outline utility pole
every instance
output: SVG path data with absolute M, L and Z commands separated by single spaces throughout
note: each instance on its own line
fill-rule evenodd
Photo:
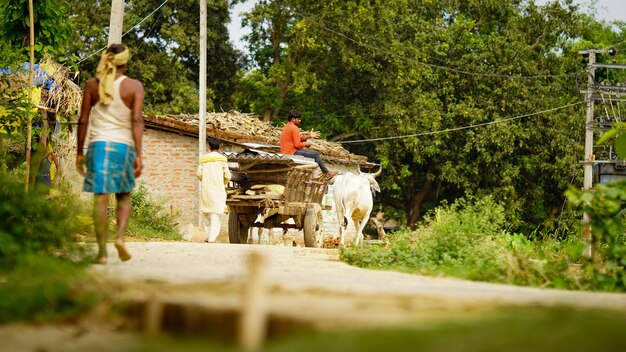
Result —
M 595 74 L 596 50 L 587 50 L 579 52 L 581 54 L 588 54 L 588 63 L 587 68 L 588 80 L 586 96 L 585 95 L 586 103 L 585 136 L 585 144 L 584 151 L 585 155 L 584 164 L 584 170 L 583 191 L 588 192 L 592 190 L 593 170 L 593 165 L 595 158 L 593 151 L 593 141 L 594 131 L 592 126 L 594 115 L 594 107 L 593 92 L 595 85 Z M 587 258 L 592 258 L 592 250 L 591 241 L 592 237 L 590 219 L 589 214 L 585 212 L 582 218 L 582 237 L 585 244 L 585 248 L 582 255 Z
M 112 0 L 110 19 L 109 34 L 108 42 L 107 47 L 113 44 L 118 44 L 122 43 L 123 20 L 124 14 L 124 0 Z
M 586 94 L 585 98 L 586 102 L 585 139 L 585 146 L 584 150 L 585 154 L 584 169 L 584 177 L 583 190 L 588 191 L 592 189 L 592 181 L 593 177 L 592 170 L 595 159 L 593 152 L 593 144 L 594 132 L 592 124 L 594 117 L 594 107 L 593 92 L 595 85 L 595 67 L 597 50 L 586 50 L 578 53 L 586 53 L 588 54 L 588 63 L 587 67 L 588 81 Z
M 594 139 L 594 93 L 596 89 L 595 75 L 596 63 L 596 54 L 608 53 L 613 56 L 617 53 L 614 47 L 609 49 L 591 49 L 579 51 L 579 54 L 588 56 L 588 63 L 587 67 L 588 81 L 587 88 L 585 92 L 586 108 L 585 131 L 585 158 L 583 162 L 584 169 L 583 192 L 590 192 L 593 187 L 593 166 L 596 162 L 596 158 L 593 151 Z M 584 213 L 582 219 L 582 238 L 586 245 L 582 255 L 587 258 L 592 258 L 592 237 L 591 220 L 589 214 Z
M 207 48 L 207 0 L 200 0 L 200 29 L 199 48 L 200 52 L 199 69 L 199 152 L 198 161 L 205 151 L 206 147 L 206 115 L 207 111 L 206 104 L 206 94 L 207 84 L 206 80 Z M 200 203 L 202 188 L 201 181 L 198 184 L 198 212 L 199 216 L 198 223 L 201 228 L 202 226 L 203 216 Z

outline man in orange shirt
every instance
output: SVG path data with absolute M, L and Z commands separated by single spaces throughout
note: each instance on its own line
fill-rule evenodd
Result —
M 280 140 L 280 152 L 283 154 L 298 155 L 314 159 L 324 174 L 328 177 L 333 177 L 338 173 L 335 171 L 329 171 L 321 159 L 320 152 L 313 150 L 305 150 L 304 147 L 308 147 L 312 144 L 306 141 L 310 138 L 319 138 L 319 132 L 311 132 L 303 134 L 300 133 L 301 116 L 300 112 L 296 110 L 289 111 L 288 122 L 283 128 Z

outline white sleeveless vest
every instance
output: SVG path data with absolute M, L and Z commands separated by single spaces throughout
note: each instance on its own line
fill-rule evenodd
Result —
M 132 110 L 125 105 L 120 94 L 120 87 L 121 83 L 127 76 L 120 76 L 114 82 L 113 99 L 109 105 L 105 105 L 98 102 L 92 109 L 90 117 L 90 142 L 100 141 L 121 143 L 133 146 L 135 145 L 132 133 Z

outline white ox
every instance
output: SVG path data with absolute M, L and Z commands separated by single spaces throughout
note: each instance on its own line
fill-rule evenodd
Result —
M 335 205 L 340 226 L 339 230 L 340 236 L 340 246 L 345 245 L 344 232 L 347 228 L 348 223 L 347 216 L 352 218 L 356 231 L 355 244 L 359 245 L 363 240 L 363 230 L 368 220 L 373 207 L 373 194 L 374 190 L 380 192 L 380 188 L 375 177 L 381 174 L 381 169 L 374 174 L 364 173 L 354 174 L 349 172 L 335 177 L 333 189 Z

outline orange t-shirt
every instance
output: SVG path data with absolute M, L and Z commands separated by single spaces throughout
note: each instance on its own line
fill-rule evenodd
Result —
M 304 144 L 302 142 L 308 138 L 300 135 L 300 129 L 294 123 L 290 121 L 283 128 L 280 140 L 280 152 L 283 154 L 294 154 L 296 150 L 304 148 Z

